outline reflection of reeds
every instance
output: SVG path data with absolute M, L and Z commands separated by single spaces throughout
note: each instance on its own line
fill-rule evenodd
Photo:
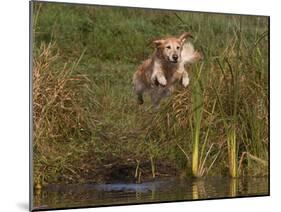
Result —
M 238 179 L 236 178 L 231 178 L 229 182 L 229 196 L 232 197 L 236 197 L 238 194 Z
M 135 194 L 136 200 L 138 201 L 142 200 L 142 192 L 136 191 Z
M 198 186 L 195 182 L 192 186 L 192 199 L 194 200 L 199 199 L 199 192 L 198 189 L 199 191 Z
M 207 196 L 205 188 L 205 185 L 203 180 L 195 180 L 194 182 L 193 180 L 192 189 L 192 199 L 196 200 L 197 199 L 202 198 L 200 199 L 205 198 L 207 197 Z

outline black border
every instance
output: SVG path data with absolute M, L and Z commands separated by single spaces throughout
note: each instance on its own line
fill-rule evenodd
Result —
M 29 5 L 29 211 L 43 211 L 64 210 L 77 209 L 94 208 L 109 207 L 122 206 L 145 205 L 151 204 L 170 203 L 191 202 L 209 200 L 239 199 L 243 198 L 247 198 L 266 197 L 270 196 L 270 132 L 270 15 L 264 15 L 242 14 L 234 13 L 212 12 L 205 11 L 187 10 L 166 9 L 160 8 L 139 7 L 119 5 L 104 5 L 88 3 L 61 2 L 52 1 L 29 0 Z M 39 3 L 52 4 L 62 4 L 86 6 L 94 6 L 116 8 L 148 9 L 150 10 L 165 11 L 188 12 L 213 14 L 226 15 L 254 16 L 257 17 L 267 17 L 268 21 L 268 194 L 247 196 L 227 197 L 208 198 L 189 200 L 180 200 L 162 201 L 135 203 L 131 203 L 103 205 L 69 207 L 49 208 L 42 208 L 34 209 L 33 206 L 33 156 L 33 127 L 32 88 L 32 51 L 33 37 L 32 28 L 33 24 L 32 20 L 33 10 L 33 2 Z

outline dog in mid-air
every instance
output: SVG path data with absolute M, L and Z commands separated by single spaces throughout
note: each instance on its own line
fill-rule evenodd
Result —
M 138 68 L 134 74 L 133 79 L 134 91 L 137 96 L 137 100 L 139 104 L 144 104 L 143 95 L 146 92 L 150 94 L 151 98 L 152 105 L 155 106 L 159 105 L 161 99 L 170 95 L 173 89 L 173 85 L 177 82 L 179 82 L 185 87 L 187 87 L 189 83 L 189 79 L 188 74 L 185 69 L 185 64 L 193 63 L 203 58 L 198 51 L 196 51 L 191 43 L 185 41 L 190 37 L 192 37 L 189 32 L 185 32 L 178 37 L 171 37 L 160 39 L 153 41 L 153 43 L 155 46 L 155 50 L 151 57 L 143 62 Z

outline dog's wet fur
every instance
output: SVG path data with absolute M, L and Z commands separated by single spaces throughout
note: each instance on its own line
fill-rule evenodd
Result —
M 143 95 L 147 91 L 150 95 L 153 106 L 158 106 L 162 98 L 169 96 L 172 92 L 174 83 L 179 82 L 185 87 L 187 87 L 189 83 L 189 79 L 188 74 L 185 69 L 185 64 L 190 63 L 194 63 L 202 58 L 201 54 L 197 51 L 195 51 L 192 44 L 186 41 L 188 37 L 192 37 L 189 32 L 185 32 L 178 37 L 171 37 L 160 39 L 153 41 L 155 46 L 155 50 L 151 57 L 143 62 L 138 68 L 133 77 L 134 91 L 137 96 L 137 100 L 139 104 L 144 104 Z

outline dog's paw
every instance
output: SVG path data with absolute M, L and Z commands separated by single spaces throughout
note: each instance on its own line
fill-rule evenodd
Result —
M 203 60 L 203 54 L 197 51 L 195 51 L 194 54 L 194 59 L 199 61 L 202 60 Z
M 163 86 L 166 86 L 167 85 L 167 81 L 165 77 L 163 76 L 161 76 L 157 78 L 158 83 Z
M 185 87 L 187 87 L 189 83 L 189 78 L 188 77 L 184 77 L 182 80 L 182 85 Z
M 138 104 L 141 105 L 144 103 L 143 97 L 142 96 L 138 96 L 137 101 Z
M 153 82 L 151 86 L 152 88 L 156 86 L 156 87 L 159 86 L 159 83 L 156 77 L 152 82 Z

